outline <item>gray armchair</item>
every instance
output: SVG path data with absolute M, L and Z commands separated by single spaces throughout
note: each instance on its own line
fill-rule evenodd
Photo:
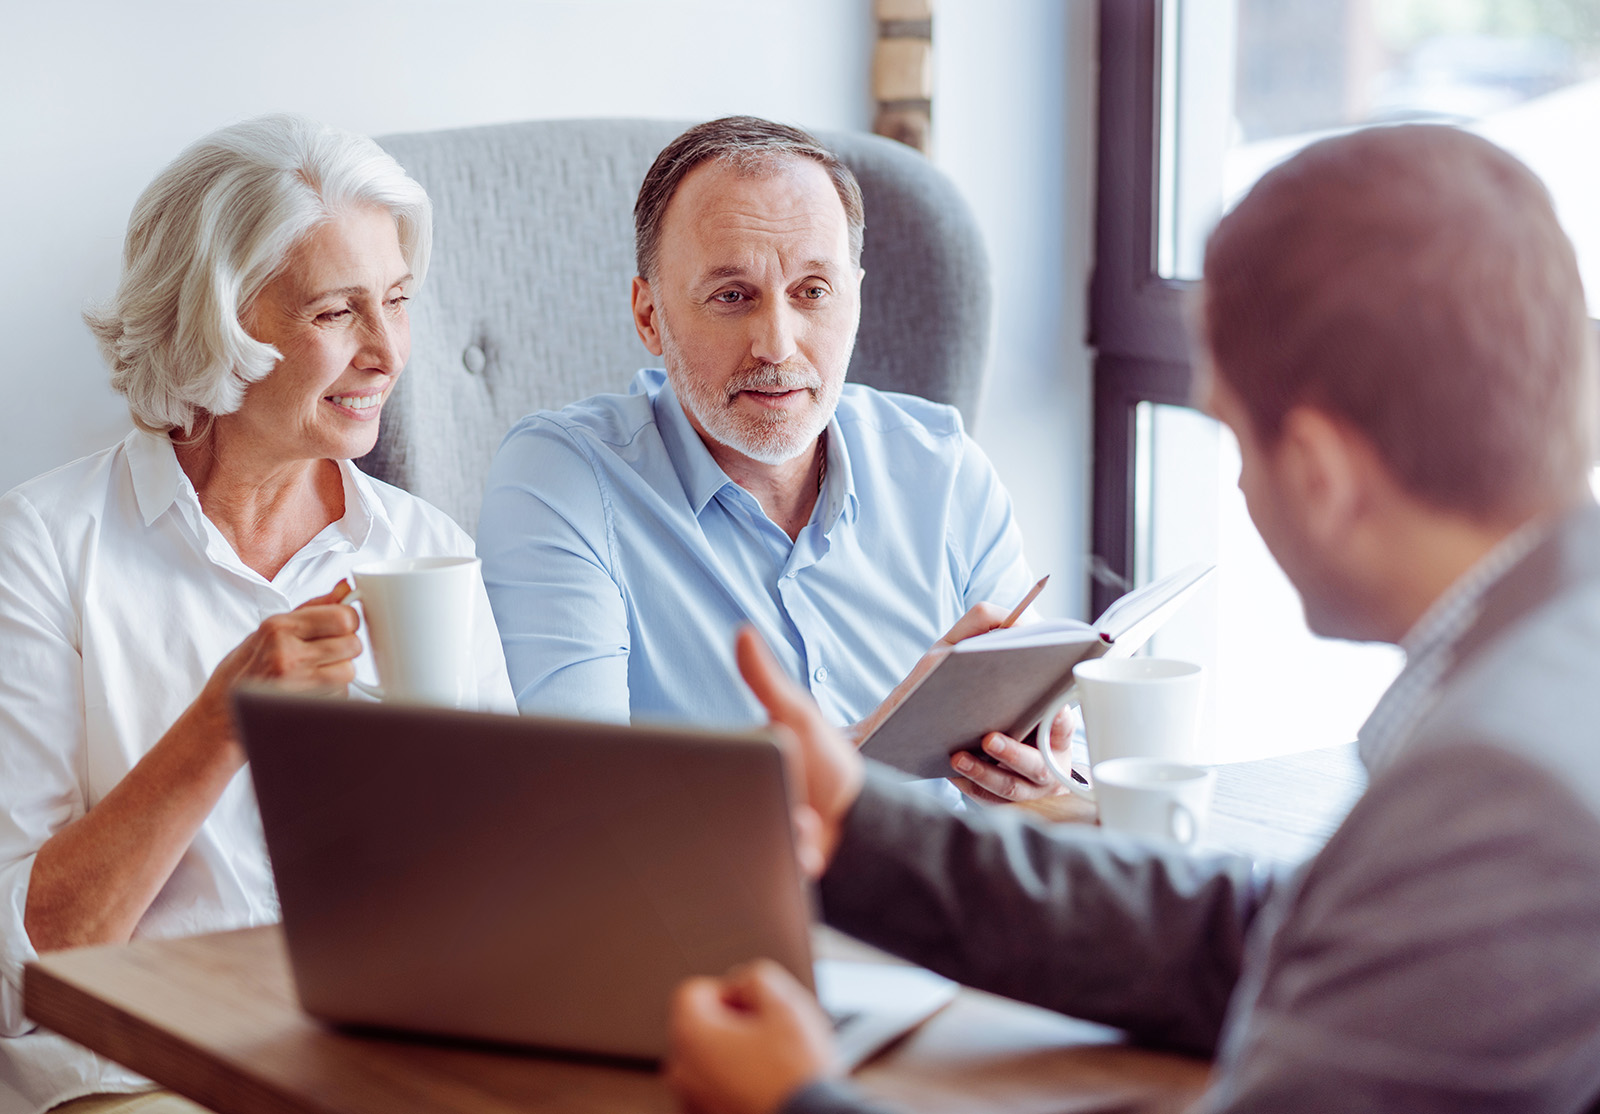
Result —
M 358 463 L 364 470 L 435 503 L 474 534 L 486 475 L 499 441 L 515 420 L 534 410 L 559 407 L 596 393 L 625 390 L 635 370 L 654 361 L 634 334 L 628 289 L 633 275 L 632 207 L 639 184 L 658 151 L 689 125 L 648 119 L 531 122 L 385 137 L 380 141 L 427 190 L 436 208 L 432 263 L 422 297 L 414 303 L 411 365 L 387 404 L 377 447 Z M 861 180 L 866 218 L 862 319 L 849 379 L 954 404 L 971 423 L 981 391 L 990 326 L 988 261 L 974 219 L 950 182 L 915 151 L 874 135 L 821 134 Z

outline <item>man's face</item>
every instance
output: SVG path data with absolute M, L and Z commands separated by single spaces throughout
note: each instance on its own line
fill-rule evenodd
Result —
M 671 382 L 700 436 L 761 463 L 779 465 L 811 447 L 831 419 L 845 377 L 859 319 L 861 271 L 850 258 L 847 218 L 830 176 L 822 166 L 807 159 L 785 159 L 754 175 L 714 161 L 702 164 L 684 178 L 664 214 L 655 277 L 635 282 L 635 318 L 642 339 L 652 353 L 662 356 Z
M 1372 636 L 1351 621 L 1352 594 L 1338 573 L 1338 555 L 1317 544 L 1306 520 L 1304 493 L 1296 485 L 1296 470 L 1282 446 L 1265 446 L 1258 436 L 1246 407 L 1214 367 L 1205 378 L 1204 410 L 1229 427 L 1238 442 L 1241 464 L 1238 483 L 1251 519 L 1272 556 L 1300 595 L 1307 625 L 1317 635 L 1341 638 L 1368 638 Z

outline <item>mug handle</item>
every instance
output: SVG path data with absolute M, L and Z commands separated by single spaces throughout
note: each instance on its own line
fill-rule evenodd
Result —
M 1185 848 L 1193 846 L 1199 836 L 1199 822 L 1194 812 L 1180 801 L 1171 801 L 1169 805 L 1168 818 L 1168 830 L 1172 839 Z
M 1053 776 L 1075 796 L 1092 803 L 1096 800 L 1091 782 L 1087 774 L 1080 774 L 1071 764 L 1070 760 L 1064 765 L 1058 762 L 1048 737 L 1050 725 L 1063 708 L 1078 703 L 1077 687 L 1074 683 L 1062 697 L 1061 701 L 1048 711 L 1034 731 L 1036 746 Z
M 358 679 L 352 679 L 350 685 L 359 691 L 380 701 L 386 699 L 384 692 L 379 686 L 369 684 Z M 353 588 L 350 592 L 346 594 L 340 602 L 352 606 L 362 600 L 360 589 Z

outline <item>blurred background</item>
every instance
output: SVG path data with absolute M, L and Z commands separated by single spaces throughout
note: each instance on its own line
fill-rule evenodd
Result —
M 1154 276 L 1180 282 L 1199 277 L 1206 234 L 1266 170 L 1314 140 L 1358 127 L 1407 122 L 1453 124 L 1478 133 L 1516 153 L 1544 179 L 1579 256 L 1592 314 L 1600 313 L 1600 4 L 1590 0 L 1162 0 L 1158 9 Z M 1313 639 L 1304 629 L 1297 598 L 1258 540 L 1236 489 L 1238 451 L 1227 431 L 1187 407 L 1145 400 L 1135 412 L 1135 579 L 1142 581 L 1205 555 L 1219 564 L 1218 586 L 1155 641 L 1154 651 L 1201 659 L 1214 666 L 1212 745 L 1234 758 L 1349 740 L 1403 662 L 1396 649 Z

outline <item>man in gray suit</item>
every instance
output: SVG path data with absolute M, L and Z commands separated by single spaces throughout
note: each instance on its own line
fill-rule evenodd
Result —
M 1408 127 L 1370 130 L 1318 143 L 1266 176 L 1211 237 L 1205 264 L 1200 397 L 1240 440 L 1241 487 L 1260 533 L 1301 594 L 1310 626 L 1325 635 L 1400 643 L 1408 663 L 1360 733 L 1371 786 L 1317 858 L 1281 876 L 1231 856 L 1183 856 L 1088 828 L 1036 826 L 1011 815 L 949 815 L 876 776 L 781 675 L 750 631 L 740 635 L 741 670 L 775 721 L 798 736 L 803 856 L 819 874 L 825 917 L 841 929 L 975 986 L 1124 1028 L 1140 1040 L 1217 1057 L 1206 1111 L 1591 1111 L 1600 1097 L 1600 513 L 1587 489 L 1597 410 L 1595 358 L 1576 261 L 1539 181 L 1505 152 L 1454 128 Z M 867 1109 L 850 1086 L 830 1077 L 827 1022 L 791 978 L 764 961 L 724 978 L 687 982 L 676 999 L 670 1080 L 697 1110 L 796 1114 Z

